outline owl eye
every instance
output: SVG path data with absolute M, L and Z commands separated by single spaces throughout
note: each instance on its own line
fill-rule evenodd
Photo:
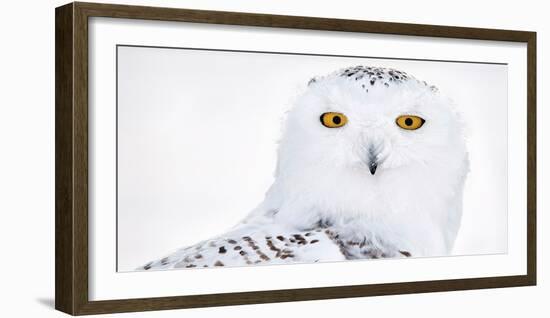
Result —
M 400 127 L 406 130 L 414 130 L 418 129 L 424 125 L 425 121 L 422 117 L 411 115 L 401 115 L 403 116 L 399 116 L 396 120 L 396 124 Z
M 326 112 L 328 113 L 323 113 L 320 118 L 321 122 L 325 127 L 332 128 L 338 128 L 343 126 L 347 123 L 348 119 L 347 118 L 344 114 L 336 112 Z

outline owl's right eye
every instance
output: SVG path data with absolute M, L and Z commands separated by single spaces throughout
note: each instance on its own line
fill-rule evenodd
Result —
M 338 128 L 343 126 L 347 123 L 348 119 L 347 118 L 343 113 L 333 112 L 326 112 L 321 115 L 320 120 L 323 125 L 328 128 Z

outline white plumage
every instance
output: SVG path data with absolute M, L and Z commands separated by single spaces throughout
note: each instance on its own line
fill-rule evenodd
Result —
M 450 254 L 460 225 L 464 182 L 468 171 L 468 159 L 461 121 L 451 102 L 434 87 L 401 71 L 378 67 L 356 66 L 312 79 L 287 115 L 279 148 L 275 180 L 262 203 L 232 230 L 218 237 L 179 250 L 159 260 L 144 265 L 141 269 L 183 268 L 332 261 L 369 258 L 438 256 Z

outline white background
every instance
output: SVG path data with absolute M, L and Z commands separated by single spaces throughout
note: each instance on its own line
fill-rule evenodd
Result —
M 36 1 L 32 3 L 13 4 L 14 8 L 5 8 L 6 12 L 28 12 L 25 19 L 13 13 L 2 20 L 2 35 L 4 39 L 1 62 L 2 78 L 0 133 L 3 148 L 0 169 L 2 201 L 0 210 L 5 213 L 7 221 L 2 222 L 1 229 L 3 270 L 1 274 L 3 306 L 1 310 L 7 316 L 19 316 L 33 314 L 41 317 L 62 315 L 52 310 L 53 296 L 53 214 L 54 201 L 53 96 L 54 55 L 53 42 L 53 8 L 63 3 L 58 1 Z M 345 1 L 309 4 L 305 1 L 272 1 L 259 3 L 252 1 L 235 1 L 224 3 L 213 1 L 136 1 L 132 3 L 181 7 L 349 18 L 439 24 L 535 30 L 539 32 L 539 105 L 543 105 L 546 99 L 542 92 L 547 76 L 544 58 L 550 28 L 547 24 L 542 6 L 533 1 L 525 1 L 504 7 L 501 2 L 485 3 L 463 1 L 455 5 L 438 2 L 375 2 L 361 5 Z M 370 314 L 412 315 L 462 317 L 468 315 L 482 315 L 517 316 L 532 312 L 542 317 L 547 310 L 542 301 L 549 292 L 548 277 L 543 268 L 549 252 L 539 248 L 539 287 L 428 294 L 251 306 L 134 314 L 145 317 L 186 315 L 194 317 L 238 316 L 243 317 L 317 314 L 328 317 L 347 312 L 364 310 Z M 544 167 L 539 167 L 539 229 L 549 225 L 543 213 L 548 201 L 544 197 L 544 190 L 549 178 Z M 539 107 L 539 165 L 548 157 L 548 151 L 540 138 L 549 131 L 543 124 L 548 116 L 543 107 Z M 548 244 L 548 235 L 539 230 L 539 246 Z
M 466 125 L 467 145 L 470 155 L 470 170 L 464 191 L 464 215 L 453 255 L 492 254 L 505 253 L 507 249 L 507 66 L 503 65 L 296 55 L 130 47 L 118 48 L 118 139 L 118 271 L 131 271 L 176 249 L 223 233 L 249 213 L 263 198 L 273 179 L 277 145 L 284 113 L 291 107 L 294 96 L 304 90 L 310 78 L 353 65 L 370 65 L 397 68 L 437 86 L 442 93 L 453 99 Z

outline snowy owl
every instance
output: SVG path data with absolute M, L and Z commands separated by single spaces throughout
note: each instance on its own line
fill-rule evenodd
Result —
M 287 114 L 279 146 L 275 179 L 261 203 L 242 221 L 227 232 L 211 239 L 181 249 L 165 257 L 141 266 L 141 270 L 270 264 L 305 263 L 361 259 L 436 256 L 450 254 L 461 221 L 463 188 L 468 169 L 468 159 L 461 121 L 451 102 L 432 86 L 400 70 L 379 67 L 355 66 L 311 79 Z

